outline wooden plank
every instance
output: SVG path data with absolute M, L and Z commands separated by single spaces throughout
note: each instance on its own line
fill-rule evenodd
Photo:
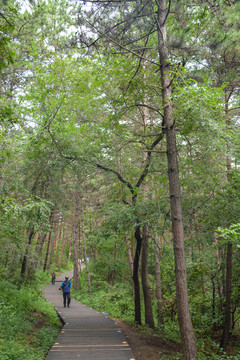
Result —
M 133 354 L 127 343 L 123 333 L 119 327 L 113 320 L 75 300 L 71 300 L 70 308 L 63 308 L 63 298 L 62 293 L 58 290 L 59 284 L 54 285 L 50 284 L 44 288 L 44 295 L 46 299 L 52 303 L 61 318 L 65 324 L 55 343 L 47 355 L 46 360 L 106 360 L 134 360 Z M 56 279 L 56 283 L 64 281 L 65 275 L 72 277 L 72 271 Z

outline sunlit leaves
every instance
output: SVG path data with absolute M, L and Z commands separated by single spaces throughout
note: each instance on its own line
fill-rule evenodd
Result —
M 218 226 L 217 231 L 219 235 L 220 243 L 222 245 L 227 243 L 230 242 L 237 245 L 238 248 L 240 248 L 240 225 L 239 223 L 237 224 L 232 224 L 228 227 L 230 228 L 223 228 L 219 227 Z

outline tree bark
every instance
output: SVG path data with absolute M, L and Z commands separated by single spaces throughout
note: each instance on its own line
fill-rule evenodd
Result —
M 152 309 L 152 305 L 150 288 L 148 278 L 148 263 L 149 241 L 149 237 L 148 228 L 146 224 L 143 226 L 142 237 L 142 267 L 141 271 L 142 277 L 142 285 L 144 297 L 145 315 L 145 324 L 154 329 L 154 321 Z
M 42 230 L 43 231 L 39 234 L 35 250 L 36 253 L 35 258 L 33 264 L 33 265 L 35 269 L 39 266 L 38 265 L 42 266 L 42 251 L 43 245 L 47 235 L 43 226 Z
M 43 269 L 44 273 L 45 272 L 47 268 L 47 264 L 49 256 L 50 249 L 51 243 L 51 239 L 53 223 L 54 209 L 51 213 L 50 218 L 50 229 L 47 243 L 46 244 L 46 251 L 44 264 Z
M 201 280 L 202 292 L 204 296 L 206 294 L 205 283 L 203 273 L 203 269 L 202 254 L 203 251 L 201 243 L 199 243 L 199 250 L 200 264 L 201 276 Z
M 135 308 L 135 322 L 140 325 L 141 323 L 141 304 L 140 293 L 139 272 L 139 265 L 142 242 L 142 239 L 140 231 L 140 227 L 138 224 L 135 231 L 136 247 L 134 259 L 133 270 L 134 294 Z
M 216 275 L 215 274 L 211 276 L 212 288 L 212 312 L 213 328 L 214 332 L 216 329 L 216 304 L 215 306 L 216 301 L 216 297 L 215 293 L 216 295 L 215 283 L 214 279 Z
M 51 266 L 54 253 L 57 239 L 58 235 L 59 223 L 59 218 L 57 213 L 56 212 L 53 220 L 54 222 L 54 236 L 51 246 L 50 254 L 49 258 L 49 262 L 47 268 L 48 269 L 50 269 Z M 61 224 L 62 226 L 62 221 Z
M 74 202 L 73 209 L 74 209 L 73 216 L 73 236 L 74 256 L 74 262 L 73 281 L 73 288 L 76 290 L 80 290 L 81 288 L 79 275 L 78 258 L 78 252 L 79 232 L 79 205 L 78 207 L 79 198 L 78 193 L 75 193 L 75 197 L 73 199 L 73 204 Z
M 82 207 L 81 217 L 82 223 L 82 235 L 83 249 L 84 257 L 86 268 L 88 283 L 88 288 L 89 296 L 93 295 L 92 294 L 91 289 L 91 282 L 89 270 L 87 254 L 86 247 L 85 230 L 84 215 L 84 211 Z
M 228 342 L 230 337 L 231 325 L 231 303 L 232 281 L 232 244 L 228 241 L 227 248 L 226 273 L 225 292 L 225 316 L 223 332 L 222 338 L 220 344 L 220 348 L 221 346 L 225 352 L 227 349 Z M 226 124 L 228 128 L 230 124 L 229 115 L 229 102 L 230 96 L 227 92 L 227 87 L 225 90 L 225 104 Z M 227 153 L 227 179 L 230 183 L 231 159 L 230 157 Z
M 160 258 L 160 242 L 159 238 L 155 238 L 157 239 L 154 239 L 154 247 L 155 267 L 156 287 L 157 308 L 158 314 L 158 320 L 160 324 L 164 324 L 163 310 L 162 303 L 162 284 L 161 277 Z
M 220 346 L 225 352 L 227 349 L 227 347 L 230 336 L 231 326 L 231 303 L 232 283 L 232 244 L 228 242 L 227 247 L 227 256 L 226 277 L 226 285 L 225 306 L 225 315 L 224 328 Z
M 131 274 L 131 278 L 133 275 L 133 259 L 131 250 L 131 246 L 129 240 L 128 235 L 125 235 L 125 241 L 127 253 L 129 265 L 130 270 Z
M 34 231 L 32 231 L 34 230 L 30 231 L 28 237 L 28 241 L 25 253 L 23 258 L 21 270 L 21 276 L 24 276 L 26 273 L 27 269 L 27 265 L 28 253 L 29 247 L 32 241 L 32 239 L 34 235 Z
M 165 0 L 156 0 L 158 7 L 158 35 L 161 79 L 164 116 L 163 127 L 165 127 L 167 147 L 168 171 L 170 197 L 171 217 L 173 233 L 175 266 L 177 306 L 178 316 L 183 348 L 183 356 L 184 360 L 198 360 L 196 342 L 189 310 L 188 295 L 184 239 L 182 212 L 179 175 L 178 170 L 176 136 L 173 114 L 173 109 L 171 101 L 171 83 L 169 75 L 169 67 L 167 41 L 167 34 L 166 23 L 168 12 Z
M 47 269 L 47 265 L 50 251 L 51 243 L 51 239 L 52 231 L 50 230 L 48 238 L 47 246 L 46 251 L 44 264 L 43 271 L 45 272 Z
M 214 241 L 216 245 L 215 250 L 216 255 L 217 269 L 217 285 L 219 300 L 219 312 L 222 313 L 223 311 L 223 304 L 222 300 L 223 292 L 223 286 L 219 278 L 219 274 L 221 270 L 220 257 L 220 252 L 218 244 L 218 238 L 216 232 L 214 232 Z
M 54 255 L 55 261 L 53 262 L 57 263 L 58 262 L 58 258 L 59 248 L 61 245 L 61 240 L 63 235 L 64 229 L 64 222 L 62 218 L 61 221 L 59 232 L 58 235 L 56 239 L 56 246 L 55 257 Z
M 67 226 L 66 233 L 62 235 L 64 236 L 63 241 L 61 252 L 60 258 L 59 261 L 59 266 L 58 264 L 59 269 L 61 268 L 62 260 L 65 247 L 67 239 L 69 235 L 68 229 L 69 223 Z M 71 238 L 72 240 L 72 236 L 71 234 Z M 72 241 L 71 239 L 70 242 Z

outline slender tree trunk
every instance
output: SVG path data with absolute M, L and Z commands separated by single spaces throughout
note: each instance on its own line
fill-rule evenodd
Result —
M 65 247 L 69 234 L 69 231 L 66 231 L 66 233 L 64 235 L 62 247 L 61 252 L 59 263 L 59 269 L 61 268 L 62 260 Z M 72 233 L 71 235 L 71 239 L 72 239 Z M 70 244 L 72 241 L 72 240 L 70 240 Z M 68 223 L 67 230 L 69 225 Z
M 203 273 L 203 269 L 202 254 L 202 246 L 200 242 L 199 244 L 199 252 L 200 262 L 201 278 L 201 283 L 202 291 L 203 295 L 206 294 L 205 283 Z
M 213 328 L 214 332 L 216 329 L 216 322 L 215 324 L 216 316 L 216 307 L 215 305 L 216 301 L 216 297 L 215 293 L 216 293 L 215 287 L 215 283 L 214 279 L 216 275 L 215 274 L 211 276 L 212 286 L 212 312 Z
M 54 259 L 55 257 L 55 263 L 57 263 L 58 259 L 59 248 L 61 245 L 61 241 L 64 228 L 64 223 L 62 218 L 61 221 L 59 232 L 58 235 L 56 239 L 56 249 Z
M 21 276 L 24 276 L 26 274 L 27 268 L 28 253 L 30 244 L 31 244 L 34 234 L 34 230 L 30 231 L 28 237 L 28 241 L 25 253 L 23 258 L 21 270 Z
M 133 279 L 133 260 L 132 249 L 132 245 L 129 239 L 128 235 L 125 235 L 125 241 L 127 253 L 129 266 L 130 269 L 131 279 Z M 132 280 L 132 289 L 133 299 L 134 297 L 134 283 Z
M 68 256 L 68 260 L 70 263 L 71 256 L 72 242 L 73 238 L 72 240 L 72 236 L 70 239 L 70 243 Z
M 117 251 L 116 242 L 114 245 L 113 255 L 114 265 L 113 270 L 110 270 L 109 273 L 108 277 L 108 281 L 111 282 L 112 286 L 113 286 L 115 282 L 116 270 L 117 255 Z
M 188 250 L 188 254 L 189 262 L 190 262 L 194 261 L 192 259 L 192 249 L 190 245 L 187 250 Z
M 78 259 L 78 252 L 79 232 L 79 205 L 78 207 L 79 198 L 78 193 L 75 193 L 75 197 L 73 199 L 73 210 L 74 208 L 73 217 L 73 236 L 74 256 L 74 262 L 73 281 L 73 287 L 76 291 L 81 289 L 80 282 L 79 274 Z
M 227 247 L 227 256 L 226 277 L 226 285 L 225 306 L 225 315 L 224 328 L 220 346 L 225 352 L 227 349 L 227 347 L 230 336 L 231 326 L 231 303 L 232 283 L 232 244 L 228 242 Z
M 160 240 L 161 239 L 157 238 L 155 239 L 154 240 L 154 247 L 155 267 L 156 287 L 157 308 L 158 314 L 158 320 L 160 324 L 164 324 L 163 310 L 162 303 L 162 284 L 161 277 L 160 258 Z
M 44 264 L 43 269 L 44 273 L 45 272 L 47 268 L 47 266 L 50 250 L 51 242 L 52 230 L 53 226 L 54 210 L 51 212 L 50 219 L 50 229 L 48 237 L 48 241 L 46 243 L 46 251 Z
M 48 238 L 47 247 L 46 249 L 45 260 L 43 269 L 44 273 L 47 269 L 47 265 L 50 251 L 51 243 L 51 239 L 52 231 L 50 230 Z
M 155 327 L 152 309 L 152 304 L 151 293 L 148 278 L 148 267 L 149 245 L 149 232 L 148 225 L 144 223 L 142 231 L 142 264 L 141 268 L 142 282 L 142 288 L 144 297 L 145 317 L 145 322 L 149 327 L 153 328 Z M 142 129 L 145 134 L 148 124 L 147 107 L 143 105 L 142 110 Z M 143 190 L 144 198 L 148 200 L 148 187 L 146 183 L 143 183 Z M 146 164 L 147 158 L 147 153 L 143 150 L 143 166 L 147 165 Z M 146 96 L 144 93 L 143 103 L 146 104 Z M 142 66 L 145 68 L 145 65 Z M 145 75 L 144 78 L 145 81 Z
M 82 226 L 82 237 L 83 247 L 84 259 L 86 267 L 87 276 L 88 282 L 88 288 L 89 296 L 93 295 L 92 294 L 91 289 L 91 282 L 89 270 L 87 254 L 86 247 L 85 229 L 84 214 L 84 210 L 82 206 L 81 216 Z
M 58 214 L 54 214 L 56 215 L 56 220 L 54 215 L 54 224 L 55 222 L 54 229 L 54 236 L 51 246 L 50 254 L 49 258 L 49 262 L 47 268 L 50 269 L 52 262 L 54 252 L 56 244 L 58 234 L 59 222 Z
M 43 245 L 47 235 L 44 228 L 43 228 L 41 233 L 39 234 L 35 250 L 36 256 L 35 254 L 35 259 L 33 263 L 34 268 L 36 269 L 38 265 L 42 266 L 42 251 Z
M 219 273 L 221 272 L 222 274 L 222 285 L 220 287 L 220 292 L 222 289 L 222 295 L 224 295 L 225 297 L 226 291 L 226 260 L 227 256 L 226 251 L 228 249 L 222 248 L 220 250 L 221 261 L 221 265 Z
M 188 295 L 184 239 L 182 212 L 180 186 L 178 171 L 176 136 L 173 115 L 173 108 L 171 102 L 171 82 L 169 76 L 169 67 L 167 41 L 167 36 L 166 23 L 168 12 L 166 5 L 166 0 L 156 0 L 158 7 L 158 31 L 159 49 L 162 91 L 162 96 L 164 111 L 164 120 L 163 125 L 166 133 L 168 170 L 172 227 L 173 231 L 174 251 L 176 282 L 176 291 L 178 318 L 183 346 L 183 356 L 184 360 L 198 360 L 196 342 L 189 310 Z
M 184 238 L 182 216 L 180 193 L 177 165 L 175 135 L 170 129 L 167 132 L 167 139 L 169 170 L 169 180 L 170 194 L 171 208 L 172 224 L 174 240 L 174 253 L 175 263 L 176 285 L 176 293 L 178 317 L 183 346 L 183 352 L 184 360 L 195 360 L 198 358 L 195 337 L 192 324 L 189 310 L 188 295 L 187 281 L 186 264 L 184 244 Z
M 227 348 L 228 342 L 230 338 L 231 324 L 231 298 L 232 276 L 232 244 L 228 241 L 227 248 L 226 273 L 225 292 L 225 316 L 223 333 L 220 345 L 226 352 Z M 230 124 L 229 115 L 229 102 L 230 96 L 227 91 L 227 87 L 225 90 L 225 104 L 226 124 L 228 128 Z M 231 180 L 229 174 L 231 170 L 231 159 L 229 155 L 227 155 L 227 179 L 229 183 Z
M 141 271 L 142 277 L 142 285 L 144 297 L 145 315 L 145 322 L 149 327 L 154 329 L 154 321 L 152 309 L 152 305 L 150 288 L 148 278 L 148 263 L 149 241 L 149 237 L 148 228 L 146 224 L 143 226 L 142 237 L 142 267 Z
M 133 275 L 133 259 L 131 250 L 131 246 L 130 244 L 128 235 L 125 235 L 125 241 L 127 253 L 129 265 L 130 270 L 131 274 L 131 278 Z
M 135 230 L 136 248 L 135 252 L 133 268 L 133 274 L 134 290 L 134 294 L 135 300 L 134 298 L 135 304 L 135 322 L 140 325 L 141 323 L 141 304 L 140 293 L 139 272 L 139 265 L 142 242 L 142 239 L 140 231 L 140 227 L 138 224 Z
M 219 310 L 221 314 L 223 311 L 223 304 L 222 300 L 223 290 L 223 286 L 221 283 L 219 276 L 221 270 L 220 259 L 220 252 L 218 244 L 218 240 L 216 232 L 214 234 L 214 241 L 216 245 L 215 251 L 216 253 L 217 271 L 217 285 L 219 301 Z

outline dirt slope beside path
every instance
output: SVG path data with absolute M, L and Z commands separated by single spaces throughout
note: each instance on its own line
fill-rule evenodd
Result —
M 121 328 L 124 333 L 127 340 L 131 349 L 134 354 L 136 360 L 161 360 L 161 354 L 171 354 L 173 355 L 178 353 L 176 352 L 181 352 L 181 346 L 171 341 L 164 340 L 158 337 L 149 334 L 145 334 L 141 333 L 129 325 L 118 319 L 114 319 L 118 324 Z

